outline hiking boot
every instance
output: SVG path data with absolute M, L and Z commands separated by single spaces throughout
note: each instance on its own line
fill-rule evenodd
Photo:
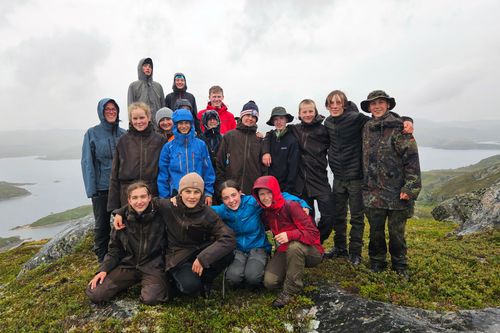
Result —
M 348 253 L 347 249 L 343 248 L 338 248 L 334 247 L 331 251 L 324 254 L 324 257 L 328 259 L 335 258 L 346 258 L 348 257 Z
M 349 256 L 349 260 L 353 266 L 359 266 L 361 263 L 361 257 L 360 255 L 351 253 Z
M 282 291 L 274 301 L 273 300 L 272 306 L 278 308 L 282 308 L 293 300 L 293 295 L 290 294 L 284 291 Z
M 212 284 L 210 283 L 203 283 L 201 287 L 200 293 L 203 298 L 205 299 L 209 299 L 210 297 L 211 292 L 212 288 Z
M 380 263 L 376 262 L 374 263 L 372 262 L 370 266 L 372 267 L 370 267 L 372 271 L 372 272 L 377 273 L 383 272 L 387 267 L 387 264 L 385 263 Z
M 411 278 L 410 277 L 408 270 L 405 268 L 393 268 L 394 270 L 403 280 L 407 281 Z

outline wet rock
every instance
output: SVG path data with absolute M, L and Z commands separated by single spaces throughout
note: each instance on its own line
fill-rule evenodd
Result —
M 431 311 L 414 308 L 399 306 L 381 302 L 368 300 L 350 294 L 332 286 L 321 286 L 313 296 L 317 308 L 316 319 L 320 322 L 317 332 L 486 332 L 500 332 L 500 308 L 489 308 L 481 310 L 465 310 L 454 312 L 443 312 Z
M 434 219 L 438 221 L 448 221 L 457 223 L 462 224 L 469 219 L 472 213 L 480 202 L 483 191 L 475 191 L 475 192 L 457 195 L 450 199 L 444 201 L 433 209 L 431 213 Z
M 67 227 L 60 232 L 52 239 L 40 249 L 40 251 L 27 262 L 23 266 L 17 277 L 21 277 L 24 273 L 41 265 L 51 263 L 74 251 L 75 247 L 79 244 L 89 231 L 93 230 L 95 218 L 91 215 L 88 216 L 72 221 Z
M 486 190 L 479 203 L 471 214 L 470 218 L 465 221 L 461 226 L 458 235 L 463 235 L 493 228 L 500 228 L 500 181 L 499 181 Z

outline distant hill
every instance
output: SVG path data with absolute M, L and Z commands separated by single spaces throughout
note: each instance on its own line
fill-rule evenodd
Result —
M 419 198 L 419 202 L 427 204 L 432 204 L 439 203 L 456 195 L 470 192 L 488 187 L 500 179 L 500 154 L 484 159 L 473 165 L 451 170 L 434 170 L 422 173 L 423 188 Z

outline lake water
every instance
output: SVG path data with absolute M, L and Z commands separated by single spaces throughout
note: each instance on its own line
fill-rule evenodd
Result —
M 0 181 L 5 181 L 13 183 L 34 183 L 34 185 L 21 186 L 30 191 L 32 195 L 8 200 L 0 201 L 0 237 L 4 237 L 18 235 L 24 238 L 40 239 L 54 236 L 58 232 L 67 226 L 63 225 L 27 230 L 9 230 L 14 227 L 29 224 L 44 216 L 86 204 L 90 204 L 90 200 L 85 195 L 79 160 L 60 160 L 56 161 L 40 160 L 35 157 L 24 157 L 20 158 L 6 158 L 0 159 Z M 471 165 L 487 157 L 500 154 L 500 150 L 451 150 L 435 149 L 427 147 L 419 147 L 420 160 L 422 171 L 438 169 L 451 169 Z

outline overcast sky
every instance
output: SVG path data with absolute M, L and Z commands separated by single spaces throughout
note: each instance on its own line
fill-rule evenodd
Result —
M 373 89 L 383 89 L 396 98 L 396 112 L 413 117 L 440 120 L 500 119 L 500 19 L 500 2 L 496 0 L 402 1 L 280 1 L 248 0 L 209 1 L 57 0 L 1 0 L 0 5 L 0 99 L 2 103 L 0 130 L 48 128 L 87 128 L 97 123 L 96 106 L 99 99 L 109 97 L 116 99 L 122 109 L 122 119 L 126 120 L 126 96 L 129 83 L 137 79 L 137 64 L 140 58 L 151 57 L 154 63 L 154 80 L 161 83 L 166 94 L 171 91 L 173 73 L 185 72 L 189 91 L 195 95 L 200 110 L 206 105 L 209 87 L 218 84 L 224 88 L 225 102 L 234 115 L 238 115 L 244 103 L 251 99 L 259 105 L 261 114 L 259 123 L 263 128 L 273 106 L 282 105 L 295 116 L 300 99 L 311 98 L 315 100 L 321 113 L 327 115 L 324 105 L 325 96 L 333 89 L 343 89 L 349 98 L 358 104 Z

